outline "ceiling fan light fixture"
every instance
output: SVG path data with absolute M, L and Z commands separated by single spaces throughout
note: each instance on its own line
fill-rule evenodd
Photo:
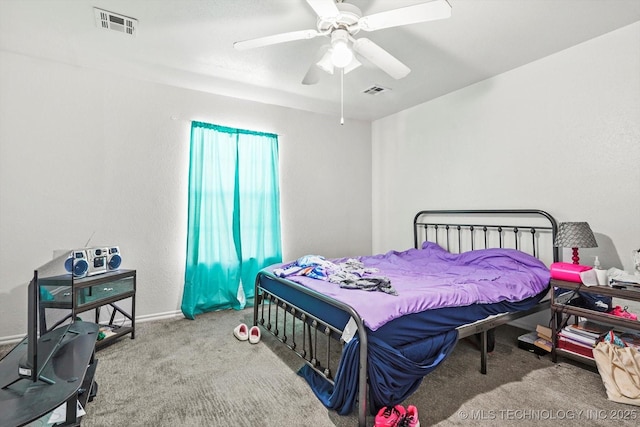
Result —
M 317 66 L 326 72 L 332 75 L 333 75 L 334 71 L 334 66 L 332 60 L 332 51 L 333 50 L 329 49 L 316 64 Z
M 331 55 L 333 66 L 340 68 L 344 68 L 352 62 L 353 58 L 353 53 L 349 47 L 344 42 L 336 43 L 332 49 L 332 55 Z
M 344 73 L 346 74 L 362 65 L 356 58 L 355 55 L 354 55 L 351 62 L 346 66 L 344 68 Z
M 354 56 L 352 50 L 348 44 L 349 39 L 347 30 L 337 29 L 332 34 L 331 60 L 334 67 L 343 68 L 349 65 L 352 61 Z

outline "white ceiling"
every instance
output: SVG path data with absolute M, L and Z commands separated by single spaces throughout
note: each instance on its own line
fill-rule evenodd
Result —
M 244 51 L 234 50 L 232 42 L 286 32 L 316 28 L 316 14 L 304 0 L 0 0 L 0 49 L 30 56 L 46 58 L 83 67 L 96 68 L 129 76 L 188 88 L 340 116 L 340 76 L 323 74 L 319 85 L 303 86 L 301 82 L 318 49 L 327 40 L 322 37 Z M 402 80 L 395 80 L 366 62 L 344 77 L 344 117 L 374 120 L 443 95 L 557 52 L 640 20 L 640 0 L 450 0 L 452 18 L 370 32 L 365 35 L 411 68 L 412 72 Z M 133 37 L 96 27 L 93 6 L 138 19 L 137 36 Z M 426 0 L 347 0 L 360 8 L 365 15 L 424 2 Z M 372 85 L 380 85 L 392 90 L 378 95 L 368 95 L 361 92 Z

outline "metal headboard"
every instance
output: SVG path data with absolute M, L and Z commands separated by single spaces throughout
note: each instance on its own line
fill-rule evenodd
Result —
M 445 249 L 453 253 L 460 253 L 470 250 L 486 248 L 511 248 L 520 250 L 544 261 L 544 257 L 551 258 L 553 263 L 559 260 L 559 249 L 553 245 L 558 227 L 555 219 L 547 212 L 540 210 L 513 209 L 515 210 L 425 210 L 418 212 L 414 218 L 414 248 L 420 248 L 423 241 L 435 242 Z

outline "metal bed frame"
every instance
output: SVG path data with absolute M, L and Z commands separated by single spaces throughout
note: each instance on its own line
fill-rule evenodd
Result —
M 360 427 L 366 427 L 367 407 L 367 333 L 363 321 L 353 308 L 302 285 L 275 276 L 262 270 L 255 280 L 255 299 L 253 324 L 262 326 L 295 353 L 309 366 L 333 385 L 333 374 L 337 371 L 336 348 L 331 347 L 331 340 L 336 340 L 343 346 L 343 328 L 337 327 L 263 287 L 261 278 L 266 277 L 270 280 L 280 283 L 306 296 L 311 297 L 342 311 L 355 322 L 360 343 L 358 375 L 358 421 Z M 425 210 L 417 213 L 413 220 L 414 247 L 419 248 L 420 242 L 431 241 L 454 253 L 477 249 L 498 247 L 518 249 L 539 258 L 547 254 L 553 263 L 558 260 L 559 251 L 553 244 L 557 230 L 557 222 L 550 214 L 541 210 L 520 210 Z M 498 326 L 550 308 L 549 300 L 544 300 L 529 310 L 495 315 L 476 322 L 458 327 L 458 340 L 479 333 L 481 349 L 480 369 L 483 375 L 487 373 L 487 332 Z M 495 222 L 506 218 L 519 219 L 517 225 L 506 225 Z M 544 235 L 548 236 L 548 240 L 542 241 Z M 478 218 L 482 219 L 483 223 L 477 223 Z M 545 253 L 545 247 L 551 249 Z

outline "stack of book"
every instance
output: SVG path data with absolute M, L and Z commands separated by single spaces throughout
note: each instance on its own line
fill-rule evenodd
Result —
M 557 344 L 557 348 L 584 356 L 593 360 L 593 348 L 611 328 L 591 321 L 584 321 L 576 324 L 568 325 L 561 330 L 558 334 Z
M 535 341 L 534 340 L 534 345 L 548 352 L 552 352 L 552 332 L 551 328 L 541 325 L 537 325 L 536 329 L 537 337 Z

